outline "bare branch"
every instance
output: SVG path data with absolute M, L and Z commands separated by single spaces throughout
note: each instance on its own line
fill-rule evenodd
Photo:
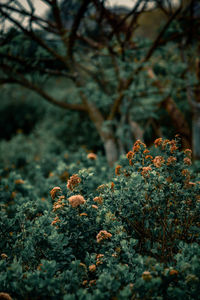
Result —
M 1 64 L 1 66 L 5 73 L 10 74 L 15 77 L 11 77 L 6 79 L 1 79 L 2 81 L 0 82 L 5 83 L 17 83 L 29 89 L 34 91 L 41 96 L 47 101 L 52 104 L 65 109 L 72 110 L 82 111 L 86 111 L 86 107 L 84 105 L 80 104 L 75 104 L 67 103 L 62 101 L 58 101 L 54 98 L 45 92 L 43 89 L 29 81 L 26 77 L 16 71 L 15 70 L 15 74 L 13 74 L 13 69 L 10 67 L 4 64 Z
M 143 61 L 144 62 L 148 61 L 149 59 L 157 48 L 161 39 L 172 22 L 177 16 L 180 12 L 181 11 L 181 7 L 179 7 L 169 19 L 157 37 L 150 48 L 145 57 Z
M 70 33 L 68 44 L 68 57 L 73 60 L 73 49 L 76 37 L 76 34 L 82 19 L 83 18 L 88 6 L 90 2 L 90 0 L 86 0 L 84 1 L 83 1 L 77 14 L 74 19 L 74 20 Z
M 42 39 L 38 36 L 32 31 L 28 30 L 20 24 L 21 23 L 12 17 L 7 13 L 0 7 L 0 12 L 10 21 L 14 24 L 25 34 L 29 37 L 36 41 L 37 43 L 54 57 L 65 64 L 67 67 L 68 65 L 65 58 L 57 53 L 54 49 L 50 47 L 45 43 L 43 39 Z

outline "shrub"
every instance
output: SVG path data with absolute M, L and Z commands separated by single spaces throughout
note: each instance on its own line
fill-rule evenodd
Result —
M 65 182 L 54 179 L 55 185 L 49 189 L 49 196 L 44 199 L 39 196 L 38 189 L 12 171 L 7 176 L 3 173 L 1 185 L 0 240 L 1 257 L 0 264 L 1 271 L 0 284 L 0 292 L 9 294 L 13 299 L 83 299 L 87 300 L 112 299 L 197 299 L 200 292 L 199 283 L 200 276 L 199 263 L 200 254 L 199 241 L 199 211 L 200 205 L 199 196 L 200 186 L 199 181 L 192 178 L 190 173 L 191 155 L 191 150 L 179 151 L 179 142 L 177 138 L 171 141 L 159 139 L 155 141 L 155 148 L 151 151 L 147 149 L 145 144 L 139 141 L 135 143 L 132 150 L 117 163 L 114 179 L 96 187 L 99 167 L 98 157 L 91 161 L 85 156 L 89 167 L 81 170 L 70 174 Z

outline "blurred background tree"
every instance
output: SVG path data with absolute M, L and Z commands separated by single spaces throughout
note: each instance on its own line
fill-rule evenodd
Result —
M 7 85 L 12 84 L 16 91 L 25 91 L 17 88 L 17 84 L 36 93 L 40 98 L 36 99 L 34 103 L 28 104 L 32 113 L 37 112 L 37 116 L 41 117 L 47 109 L 39 100 L 42 98 L 53 105 L 66 110 L 66 118 L 62 117 L 64 122 L 71 116 L 72 121 L 74 117 L 73 111 L 79 114 L 76 120 L 77 128 L 72 136 L 73 140 L 87 131 L 80 131 L 87 123 L 88 137 L 80 141 L 91 145 L 91 136 L 94 142 L 93 148 L 104 149 L 108 163 L 112 165 L 118 159 L 120 154 L 131 148 L 134 139 L 139 138 L 150 145 L 155 138 L 160 136 L 171 138 L 176 133 L 181 135 L 183 147 L 193 147 L 195 160 L 200 158 L 200 105 L 199 101 L 200 75 L 199 51 L 200 21 L 199 5 L 198 1 L 163 1 L 157 0 L 133 1 L 133 7 L 109 7 L 106 0 L 72 0 L 68 1 L 46 0 L 38 0 L 48 5 L 48 11 L 45 16 L 38 15 L 32 1 L 11 1 L 5 0 L 0 5 L 1 24 L 0 75 L 0 81 L 4 95 L 8 89 Z M 2 109 L 3 126 L 8 121 L 5 117 L 5 109 Z M 13 119 L 18 115 L 21 121 L 23 117 L 16 108 Z M 21 103 L 16 95 L 12 98 L 15 103 Z M 60 127 L 60 138 L 66 134 Z M 24 118 L 24 124 L 18 126 L 28 126 Z

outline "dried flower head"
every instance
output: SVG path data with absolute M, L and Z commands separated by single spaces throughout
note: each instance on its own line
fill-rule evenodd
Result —
M 83 269 L 87 269 L 86 265 L 84 263 L 80 263 L 79 266 L 85 268 Z
M 1 292 L 0 293 L 0 300 L 12 300 L 11 296 L 7 293 Z
M 96 285 L 96 280 L 90 280 L 89 284 L 90 286 L 95 285 Z
M 115 169 L 115 175 L 120 175 L 121 174 L 120 169 L 123 167 L 119 165 L 117 165 Z
M 147 149 L 146 148 L 143 152 L 144 155 L 145 153 L 145 155 L 150 153 L 151 152 Z
M 171 270 L 170 270 L 169 274 L 173 276 L 174 275 L 178 275 L 178 271 L 173 269 Z
M 186 157 L 186 159 L 185 157 L 183 161 L 185 162 L 183 163 L 189 166 L 192 165 L 192 162 L 190 158 Z
M 176 157 L 170 156 L 167 160 L 167 164 L 168 166 L 176 162 L 177 161 Z
M 87 216 L 89 214 L 85 213 L 81 213 L 80 216 Z
M 190 177 L 190 173 L 187 169 L 183 169 L 181 173 L 182 173 L 182 175 L 186 177 Z
M 103 240 L 108 239 L 112 237 L 112 234 L 108 232 L 105 230 L 101 230 L 97 235 L 96 237 L 97 241 L 97 243 L 99 243 Z
M 89 266 L 89 271 L 91 272 L 95 272 L 96 270 L 96 265 L 94 264 Z
M 98 203 L 98 204 L 102 205 L 103 201 L 103 199 L 100 195 L 99 197 L 95 197 L 93 200 L 93 201 Z
M 11 199 L 14 199 L 16 197 L 17 193 L 18 192 L 14 191 L 11 193 Z
M 15 180 L 15 184 L 24 184 L 25 183 L 24 180 L 20 179 L 16 179 L 18 180 Z
M 113 190 L 115 185 L 112 181 L 111 184 L 111 190 Z
M 58 223 L 59 221 L 60 223 L 60 220 L 58 216 L 56 216 L 52 222 L 51 225 L 54 225 Z
M 94 205 L 92 205 L 92 208 L 97 209 L 98 209 L 98 206 Z
M 82 283 L 83 286 L 87 285 L 88 281 L 86 280 L 85 279 Z
M 152 160 L 154 158 L 150 155 L 148 155 L 144 157 L 146 158 L 144 159 L 148 159 Z
M 155 140 L 154 143 L 155 147 L 161 146 L 163 141 L 163 139 L 161 138 L 159 138 Z
M 81 178 L 76 174 L 74 174 L 68 179 L 67 184 L 67 188 L 72 191 L 73 191 L 75 187 L 79 185 L 81 181 Z
M 7 259 L 9 257 L 4 253 L 2 253 L 1 256 L 2 259 Z
M 133 151 L 129 151 L 126 155 L 126 156 L 128 159 L 132 159 L 134 155 L 134 152 Z
M 62 199 L 66 198 L 64 196 L 60 196 L 58 200 L 58 201 L 53 204 L 53 212 L 57 211 L 59 209 L 64 207 L 64 203 L 62 203 Z
M 85 204 L 86 201 L 83 196 L 79 195 L 75 195 L 68 198 L 68 200 L 70 205 L 74 208 L 75 208 L 81 205 Z
M 190 159 L 192 155 L 192 150 L 190 149 L 185 149 L 184 151 L 185 155 L 187 155 Z
M 152 279 L 152 276 L 150 272 L 148 271 L 144 271 L 142 275 L 143 280 L 148 281 Z
M 153 169 L 149 166 L 147 167 L 143 167 L 141 173 L 141 174 L 143 177 L 148 176 L 149 176 L 149 172 Z
M 141 148 L 140 145 L 141 144 L 137 144 L 135 143 L 133 147 L 133 153 L 136 154 L 134 153 L 139 152 L 140 148 Z
M 172 140 L 167 143 L 170 145 L 170 152 L 173 153 L 179 148 L 176 146 L 176 141 L 174 140 Z
M 166 145 L 171 141 L 167 139 L 163 141 L 162 145 L 162 149 L 163 151 L 166 147 Z
M 89 153 L 87 156 L 88 159 L 92 160 L 96 160 L 97 156 L 95 153 Z
M 61 190 L 61 188 L 59 187 L 54 187 L 50 192 L 51 198 L 54 200 L 56 196 L 56 194 L 60 192 Z
M 134 147 L 135 146 L 142 146 L 146 148 L 146 146 L 142 141 L 138 139 L 138 141 L 137 139 L 135 143 L 134 144 L 133 149 Z
M 107 185 L 103 184 L 97 187 L 98 192 L 100 189 L 100 191 L 105 189 L 107 187 L 105 186 Z
M 97 254 L 96 257 L 97 261 L 98 260 L 104 257 L 104 254 Z
M 163 157 L 161 156 L 157 156 L 153 159 L 153 163 L 155 167 L 160 168 L 165 161 Z

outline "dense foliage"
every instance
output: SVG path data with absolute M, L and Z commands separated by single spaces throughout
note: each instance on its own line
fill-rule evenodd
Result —
M 199 217 L 200 201 L 199 196 L 200 186 L 199 182 L 190 171 L 191 159 L 191 152 L 188 148 L 185 152 L 179 151 L 179 142 L 178 137 L 174 140 L 157 139 L 153 148 L 148 150 L 145 144 L 138 140 L 134 145 L 132 150 L 122 157 L 115 169 L 115 174 L 109 173 L 101 156 L 91 153 L 81 152 L 82 160 L 68 168 L 66 160 L 58 161 L 50 166 L 50 161 L 33 168 L 33 165 L 26 169 L 26 176 L 22 171 L 9 168 L 1 171 L 1 197 L 0 238 L 1 261 L 0 291 L 8 294 L 14 299 L 144 299 L 198 299 L 200 274 L 199 263 L 200 254 L 199 241 Z

